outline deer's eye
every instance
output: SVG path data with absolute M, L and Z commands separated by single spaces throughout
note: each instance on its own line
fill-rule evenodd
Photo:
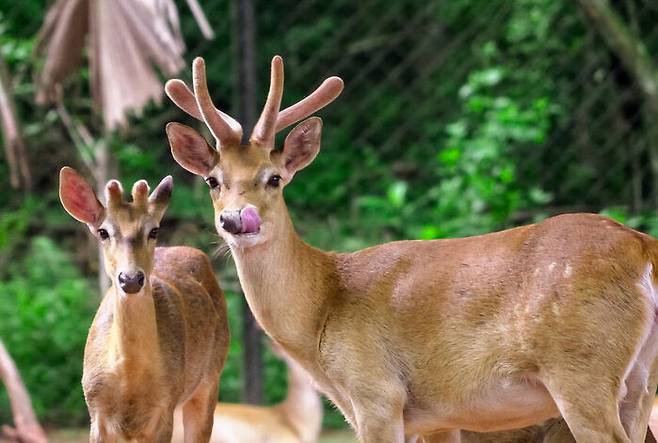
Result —
M 158 235 L 159 231 L 159 228 L 152 228 L 148 235 L 149 240 L 150 239 L 156 239 Z
M 278 187 L 280 185 L 281 177 L 280 175 L 274 174 L 276 175 L 272 175 L 268 180 L 267 185 L 274 187 Z
M 98 229 L 98 231 L 97 231 L 101 239 L 101 240 L 105 240 L 109 238 L 109 234 L 107 230 L 103 229 Z
M 216 178 L 211 176 L 212 177 L 207 177 L 205 180 L 208 185 L 211 189 L 217 188 L 219 186 L 219 182 L 218 181 Z

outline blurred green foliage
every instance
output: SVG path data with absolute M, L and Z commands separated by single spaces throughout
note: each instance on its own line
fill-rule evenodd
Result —
M 383 0 L 374 3 L 344 0 L 292 2 L 279 0 L 258 7 L 259 66 L 267 66 L 270 54 L 283 53 L 286 60 L 286 105 L 299 99 L 330 69 L 336 68 L 349 85 L 341 98 L 326 111 L 322 153 L 286 190 L 286 198 L 298 230 L 307 241 L 324 249 L 351 250 L 398 238 L 435 238 L 474 235 L 545 217 L 547 205 L 600 203 L 575 192 L 557 196 L 555 189 L 585 189 L 596 174 L 595 161 L 570 161 L 552 181 L 539 181 L 546 165 L 558 157 L 544 148 L 550 136 L 567 138 L 560 124 L 583 98 L 572 86 L 582 67 L 569 61 L 585 58 L 587 36 L 580 17 L 568 2 L 552 0 L 519 0 L 496 3 L 505 14 L 488 17 L 482 11 L 491 11 L 490 0 L 463 0 L 430 2 Z M 94 249 L 84 228 L 65 214 L 57 199 L 57 170 L 68 163 L 90 176 L 81 159 L 89 147 L 75 148 L 55 111 L 33 106 L 34 76 L 41 61 L 33 56 L 36 34 L 45 14 L 46 0 L 0 1 L 0 51 L 11 72 L 18 111 L 29 148 L 36 187 L 32 195 L 9 191 L 7 164 L 0 161 L 0 317 L 0 334 L 23 374 L 38 414 L 45 422 L 60 425 L 83 425 L 87 418 L 80 386 L 82 353 L 87 330 L 99 300 Z M 89 100 L 88 71 L 84 68 L 66 84 L 66 104 L 75 120 L 88 126 L 100 140 L 109 144 L 125 188 L 141 177 L 153 184 L 171 172 L 176 179 L 173 200 L 163 222 L 161 243 L 193 245 L 211 253 L 219 244 L 206 185 L 177 166 L 170 156 L 163 126 L 173 119 L 196 125 L 172 106 L 149 106 L 125 131 L 104 135 Z M 210 85 L 218 106 L 229 111 L 235 99 L 232 25 L 229 0 L 209 0 L 203 4 L 218 34 L 213 42 L 202 41 L 184 2 L 178 1 L 189 57 L 205 55 Z M 219 254 L 215 259 L 219 281 L 226 290 L 233 340 L 222 380 L 220 398 L 239 402 L 242 383 L 241 302 L 232 263 Z M 423 39 L 422 32 L 458 37 L 467 24 L 477 23 L 483 19 L 499 21 L 494 31 L 483 29 L 454 56 L 442 60 L 440 70 L 423 70 L 438 50 Z M 272 404 L 286 394 L 285 367 L 268 350 L 265 357 L 266 401 Z M 630 225 L 658 235 L 658 217 L 651 211 L 639 213 L 621 205 L 604 212 Z M 377 95 L 348 87 L 366 76 L 379 79 Z M 409 102 L 409 81 L 417 77 L 425 78 L 415 96 L 425 97 L 425 103 Z M 333 408 L 327 407 L 326 424 L 343 427 L 344 421 Z M 0 399 L 0 422 L 6 421 L 9 414 L 5 397 Z M 261 74 L 261 98 L 266 90 L 266 74 Z M 608 137 L 602 128 L 591 143 Z M 403 56 L 409 56 L 408 66 L 402 66 Z
M 0 305 L 0 335 L 21 371 L 25 382 L 31 392 L 35 411 L 47 421 L 74 424 L 84 423 L 86 413 L 80 383 L 82 362 L 80 357 L 84 348 L 87 330 L 93 317 L 94 302 L 88 283 L 66 253 L 47 237 L 35 236 L 31 240 L 25 255 L 19 260 L 8 264 L 4 269 L 0 289 L 3 299 Z M 0 420 L 8 422 L 7 409 L 0 407 Z

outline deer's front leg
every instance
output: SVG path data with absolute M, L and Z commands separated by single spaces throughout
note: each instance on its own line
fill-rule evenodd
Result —
M 351 396 L 357 427 L 357 432 L 361 443 L 405 443 L 404 431 L 403 412 L 405 400 L 404 392 L 398 389 L 393 389 L 389 386 L 370 386 L 366 389 L 359 390 L 358 394 Z
M 405 443 L 404 432 L 404 428 L 401 411 L 396 412 L 392 411 L 379 411 L 373 414 L 372 412 L 357 412 L 357 430 L 359 438 L 362 443 Z
M 141 409 L 136 413 L 145 418 L 145 421 L 141 423 L 132 430 L 127 433 L 130 435 L 122 435 L 122 442 L 124 438 L 128 441 L 136 443 L 171 443 L 173 432 L 173 415 L 174 405 L 168 405 L 149 409 Z
M 157 443 L 171 443 L 173 431 L 173 407 L 163 411 L 157 422 L 156 426 L 151 435 L 147 435 L 143 438 L 138 440 L 142 443 L 152 442 Z
M 91 420 L 89 440 L 90 443 L 117 443 L 117 437 L 115 433 L 109 431 L 107 426 L 104 420 L 98 416 L 101 414 L 93 414 Z
M 212 434 L 215 404 L 217 404 L 218 381 L 215 379 L 202 382 L 197 388 L 191 399 L 188 400 L 183 406 L 184 439 L 185 443 L 204 443 L 208 442 Z

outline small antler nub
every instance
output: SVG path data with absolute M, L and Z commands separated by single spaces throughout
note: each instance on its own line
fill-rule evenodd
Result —
M 148 183 L 143 179 L 136 182 L 133 186 L 132 191 L 132 195 L 133 203 L 138 206 L 142 207 L 146 206 L 148 202 L 148 198 L 149 188 Z
M 108 208 L 116 207 L 120 206 L 123 202 L 123 190 L 122 186 L 120 182 L 116 180 L 111 180 L 106 184 L 105 191 L 106 203 Z

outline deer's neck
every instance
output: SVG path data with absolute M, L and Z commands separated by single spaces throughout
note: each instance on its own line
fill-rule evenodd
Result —
M 297 359 L 311 359 L 317 349 L 317 341 L 326 317 L 327 302 L 333 291 L 332 285 L 335 279 L 331 277 L 335 271 L 335 261 L 332 254 L 325 253 L 304 243 L 296 233 L 287 212 L 285 218 L 269 241 L 261 245 L 243 250 L 236 248 L 232 250 L 241 284 L 250 308 L 261 326 L 290 353 Z
M 309 376 L 300 368 L 289 365 L 288 366 L 288 393 L 286 398 L 279 406 L 286 420 L 295 431 L 302 442 L 316 442 L 321 431 L 323 411 L 322 403 L 319 394 L 311 385 Z
M 130 371 L 135 371 L 139 372 L 145 368 L 154 367 L 159 353 L 159 342 L 158 338 L 155 308 L 150 283 L 148 281 L 143 290 L 136 294 L 120 295 L 114 287 L 110 289 L 112 293 L 113 313 L 108 353 L 108 357 L 118 366 Z

